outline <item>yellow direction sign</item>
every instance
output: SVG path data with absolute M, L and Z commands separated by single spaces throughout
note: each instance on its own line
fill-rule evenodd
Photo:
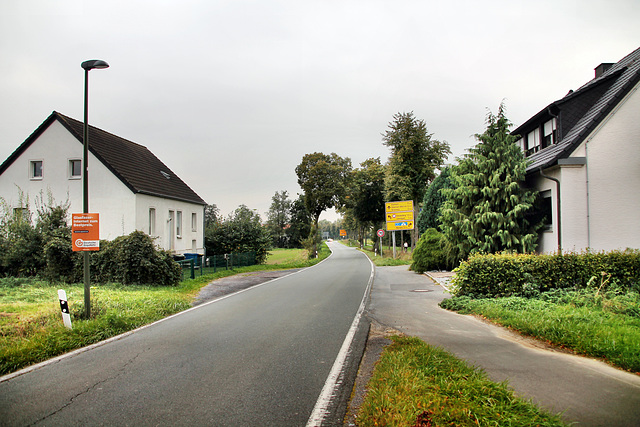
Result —
M 412 199 L 407 201 L 389 202 L 385 203 L 385 212 L 387 227 L 387 231 L 402 230 L 409 230 L 414 229 L 414 218 L 413 203 Z
M 409 230 L 414 229 L 414 221 L 412 220 L 410 221 L 403 221 L 387 222 L 387 231 L 402 230 Z
M 407 200 L 409 201 L 386 202 L 385 207 L 385 213 L 402 212 L 413 212 L 413 200 Z
M 411 210 L 411 212 L 407 212 L 389 213 L 386 214 L 386 220 L 387 222 L 408 221 L 413 221 L 414 219 L 414 214 Z

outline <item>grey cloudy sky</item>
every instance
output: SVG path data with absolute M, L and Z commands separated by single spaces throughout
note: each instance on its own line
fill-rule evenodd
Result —
M 454 154 L 451 160 L 476 143 L 472 135 L 483 132 L 487 110 L 495 111 L 504 99 L 508 116 L 516 126 L 550 103 L 593 78 L 593 69 L 602 62 L 616 62 L 640 45 L 640 2 L 636 0 L 494 0 L 476 1 L 382 0 L 122 0 L 0 0 L 0 163 L 54 110 L 82 121 L 84 73 L 79 64 L 86 59 L 105 59 L 112 67 L 90 72 L 90 123 L 147 147 L 209 203 L 217 205 L 225 215 L 244 203 L 264 216 L 275 191 L 287 190 L 293 199 L 300 190 L 294 170 L 304 154 L 318 151 L 350 157 L 354 166 L 370 157 L 388 158 L 389 151 L 380 140 L 394 113 L 412 111 L 423 120 L 436 139 L 449 141 Z

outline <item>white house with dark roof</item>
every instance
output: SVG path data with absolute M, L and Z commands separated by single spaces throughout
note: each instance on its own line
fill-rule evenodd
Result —
M 110 240 L 138 229 L 154 237 L 157 245 L 174 253 L 204 253 L 204 209 L 207 203 L 145 147 L 91 126 L 89 130 L 89 211 L 100 213 L 100 238 Z M 20 208 L 20 192 L 29 197 L 32 204 L 37 196 L 51 194 L 57 204 L 69 200 L 71 213 L 83 212 L 82 193 L 83 123 L 54 111 L 0 166 L 0 196 L 13 208 Z
M 518 142 L 529 161 L 526 178 L 527 185 L 538 190 L 543 198 L 548 224 L 540 235 L 538 251 L 542 253 L 558 251 L 607 250 L 634 248 L 640 248 L 640 92 L 640 48 L 614 64 L 604 63 L 595 68 L 595 78 L 563 98 L 548 105 L 511 133 L 520 136 Z

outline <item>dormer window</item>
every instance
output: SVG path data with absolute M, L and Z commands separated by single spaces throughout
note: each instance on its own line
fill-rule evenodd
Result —
M 544 123 L 543 128 L 543 137 L 542 146 L 543 148 L 556 143 L 557 141 L 557 123 L 555 118 L 554 118 Z
M 539 129 L 535 129 L 528 133 L 526 139 L 526 144 L 527 148 L 526 155 L 528 156 L 540 150 L 541 146 L 540 137 L 540 133 Z

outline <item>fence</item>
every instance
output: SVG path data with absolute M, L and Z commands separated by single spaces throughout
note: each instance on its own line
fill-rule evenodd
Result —
M 207 274 L 211 274 L 221 270 L 232 270 L 236 267 L 250 266 L 256 264 L 256 256 L 255 252 L 240 253 L 208 256 L 205 260 L 200 254 L 177 262 L 182 266 L 182 279 L 189 278 L 193 278 Z

